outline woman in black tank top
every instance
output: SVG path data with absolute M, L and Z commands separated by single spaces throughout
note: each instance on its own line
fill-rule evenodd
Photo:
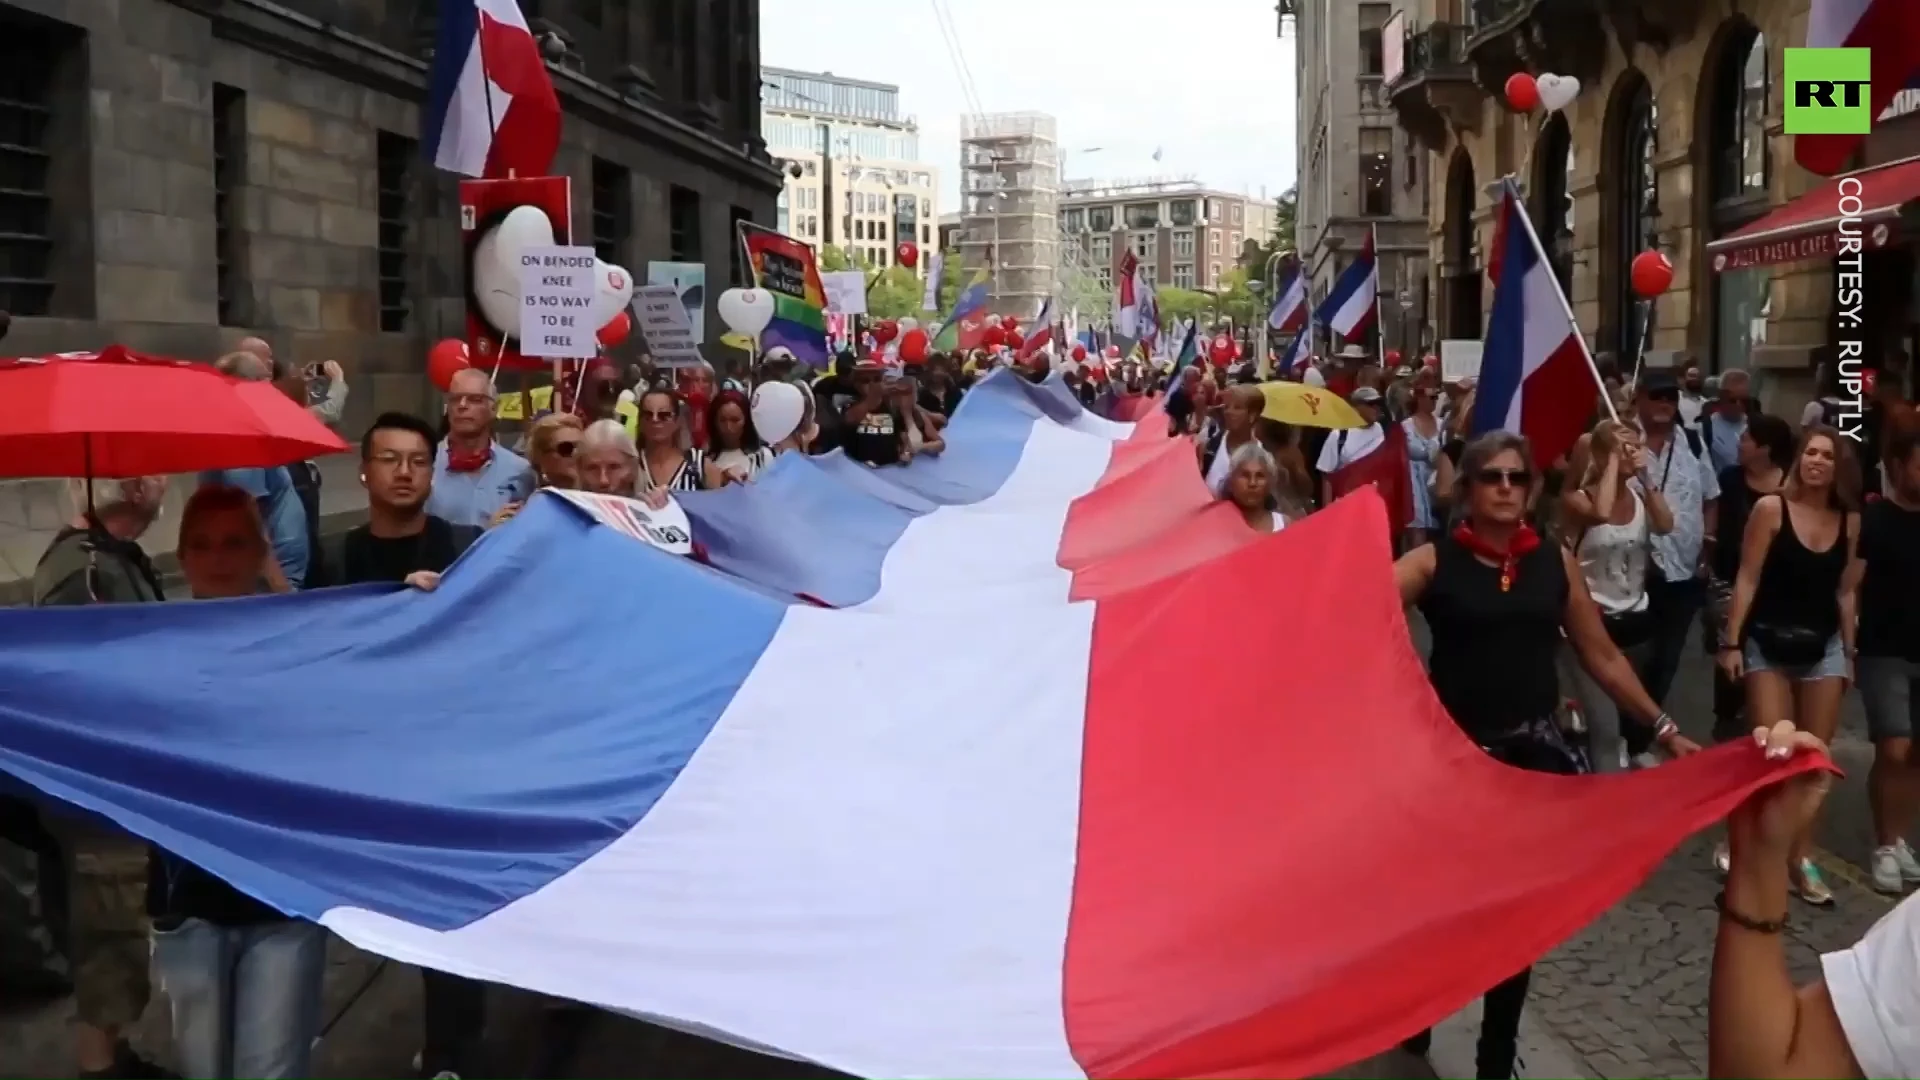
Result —
M 1755 502 L 1744 533 L 1724 642 L 1717 656 L 1721 671 L 1744 684 L 1749 725 L 1768 728 L 1785 719 L 1830 744 L 1837 727 L 1840 707 L 1852 675 L 1857 591 L 1864 567 L 1857 557 L 1859 472 L 1847 439 L 1829 427 L 1814 425 L 1803 431 L 1784 490 Z M 1802 834 L 1789 867 L 1793 886 L 1804 902 L 1823 906 L 1833 903 L 1833 895 L 1807 854 L 1812 829 Z
M 1404 602 L 1418 607 L 1431 629 L 1430 679 L 1437 697 L 1466 735 L 1497 759 L 1520 768 L 1566 774 L 1586 771 L 1583 757 L 1564 740 L 1554 718 L 1561 698 L 1556 659 L 1563 632 L 1585 670 L 1620 705 L 1623 716 L 1650 726 L 1658 743 L 1675 755 L 1698 750 L 1644 691 L 1631 665 L 1612 641 L 1572 555 L 1559 545 L 1542 541 L 1525 522 L 1531 491 L 1539 479 L 1529 444 L 1518 436 L 1498 431 L 1475 439 L 1462 451 L 1453 501 L 1458 526 L 1399 558 L 1394 571 Z M 1513 1075 L 1518 1029 L 1531 969 L 1501 983 L 1486 994 L 1477 1053 L 1477 1077 L 1505 1079 Z M 1431 1033 L 1409 1040 L 1408 1050 L 1424 1055 Z

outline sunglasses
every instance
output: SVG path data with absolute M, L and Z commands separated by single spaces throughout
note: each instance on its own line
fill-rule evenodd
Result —
M 1531 471 L 1524 469 L 1483 468 L 1474 475 L 1477 484 L 1490 487 L 1529 487 L 1532 480 Z
M 1679 399 L 1679 391 L 1675 389 L 1660 389 L 1658 390 L 1648 390 L 1647 395 L 1649 400 L 1668 403 L 1676 403 Z
M 570 458 L 574 455 L 580 444 L 578 440 L 568 440 L 566 441 L 557 441 L 553 446 L 553 452 L 564 458 Z
M 643 413 L 645 419 L 658 422 L 671 421 L 676 418 L 676 413 L 671 410 L 648 410 Z

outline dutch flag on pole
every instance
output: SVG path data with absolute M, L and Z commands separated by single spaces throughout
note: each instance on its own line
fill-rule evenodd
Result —
M 1330 293 L 1314 315 L 1315 321 L 1329 327 L 1345 341 L 1357 341 L 1370 326 L 1375 318 L 1378 276 L 1374 237 L 1370 233 L 1358 257 L 1339 277 Z
M 1501 274 L 1495 289 L 1479 374 L 1474 419 L 1475 434 L 1504 429 L 1529 438 L 1538 462 L 1549 463 L 1569 451 L 1587 425 L 1600 379 L 1551 265 L 1545 256 L 1519 195 L 1508 179 L 1503 188 L 1498 235 L 1502 238 Z
M 1308 323 L 1309 307 L 1305 274 L 1296 265 L 1269 313 L 1268 326 L 1273 331 L 1284 332 L 1302 329 Z
M 1038 313 L 1034 317 L 1031 324 L 1031 332 L 1024 340 L 1017 354 L 1017 359 L 1023 360 L 1037 353 L 1051 342 L 1053 333 L 1053 320 L 1050 296 L 1042 302 Z
M 1282 360 L 1280 367 L 1281 372 L 1297 379 L 1302 374 L 1308 365 L 1313 337 L 1313 325 L 1310 323 L 1300 329 Z
M 539 46 L 515 0 L 441 0 L 434 62 L 429 77 L 429 101 L 422 120 L 422 148 L 436 167 L 468 177 L 546 176 L 559 144 L 561 117 L 558 101 Z

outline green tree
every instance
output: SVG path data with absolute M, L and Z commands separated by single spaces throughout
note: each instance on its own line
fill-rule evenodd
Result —
M 896 319 L 908 316 L 920 317 L 923 294 L 923 283 L 914 271 L 901 266 L 892 266 L 875 274 L 869 273 L 867 297 L 867 310 L 870 317 L 881 319 Z
M 1210 321 L 1214 300 L 1211 295 L 1199 291 L 1163 285 L 1156 290 L 1155 295 L 1162 319 L 1172 325 L 1179 325 L 1189 318 L 1201 318 L 1203 322 Z
M 933 317 L 943 319 L 951 312 L 961 292 L 971 281 L 973 274 L 971 270 L 964 266 L 961 252 L 956 249 L 943 253 L 943 266 L 940 284 L 937 295 L 939 306 L 939 313 L 926 313 Z
M 1213 296 L 1212 308 L 1216 321 L 1230 318 L 1236 327 L 1251 325 L 1264 314 L 1264 301 L 1249 287 L 1250 275 L 1247 267 L 1236 266 L 1223 273 Z
M 1244 249 L 1241 264 L 1254 279 L 1260 279 L 1265 273 L 1269 260 L 1276 254 L 1290 254 L 1296 251 L 1297 203 L 1297 190 L 1290 188 L 1277 199 L 1273 231 L 1259 242 Z
M 823 245 L 819 252 L 818 265 L 821 272 L 838 272 L 857 269 L 871 273 L 873 268 L 864 256 L 837 245 Z

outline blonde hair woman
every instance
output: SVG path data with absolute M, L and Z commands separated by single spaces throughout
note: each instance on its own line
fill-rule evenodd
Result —
M 563 413 L 550 413 L 537 420 L 527 433 L 526 456 L 534 470 L 537 487 L 567 489 L 579 488 L 577 456 L 583 439 L 584 425 L 579 416 Z M 525 499 L 506 504 L 492 516 L 487 527 L 494 528 L 513 518 L 525 504 Z

